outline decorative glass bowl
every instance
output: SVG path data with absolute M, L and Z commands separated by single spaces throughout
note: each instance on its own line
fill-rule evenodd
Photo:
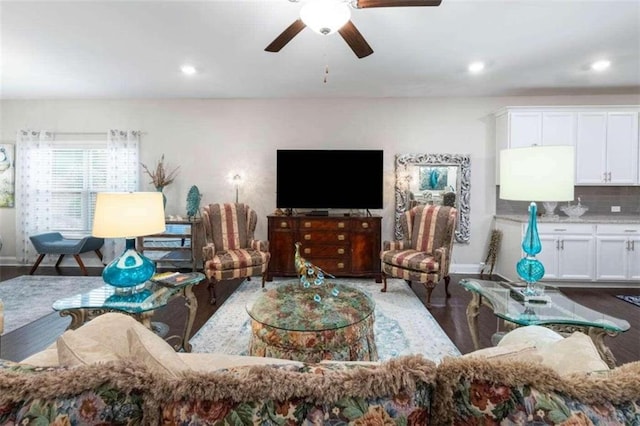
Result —
M 560 210 L 565 214 L 571 218 L 574 219 L 580 218 L 587 210 L 588 212 L 588 207 L 587 207 L 583 205 L 580 204 L 576 205 L 572 205 L 564 206 L 560 207 Z

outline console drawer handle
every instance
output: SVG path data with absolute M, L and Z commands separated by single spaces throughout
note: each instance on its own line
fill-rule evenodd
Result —
M 339 248 L 338 250 L 338 254 L 342 254 L 341 255 L 345 253 L 345 250 L 343 248 Z
M 311 226 L 311 222 L 304 222 L 304 227 L 306 228 L 310 228 Z
M 345 239 L 345 235 L 343 234 L 339 234 L 337 237 L 338 240 L 340 241 L 344 241 Z
M 311 235 L 309 234 L 305 234 L 304 237 L 305 240 L 311 240 Z
M 340 269 L 344 269 L 344 263 L 341 262 L 337 264 L 337 267 Z
M 305 254 L 309 254 L 311 253 L 311 249 L 309 248 L 305 248 L 304 251 Z
M 557 232 L 562 232 L 566 231 L 566 228 L 557 228 L 555 229 L 553 230 Z
M 282 228 L 286 228 L 288 227 L 288 223 L 283 221 L 283 222 L 280 223 L 280 227 Z
M 338 224 L 338 228 L 344 229 L 343 228 L 345 227 L 345 223 L 343 222 L 339 222 Z
M 367 228 L 369 227 L 369 223 L 367 222 L 363 222 L 362 224 L 362 228 Z

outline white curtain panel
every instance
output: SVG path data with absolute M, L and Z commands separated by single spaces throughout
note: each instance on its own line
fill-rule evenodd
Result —
M 50 215 L 48 209 L 51 193 L 51 174 L 47 172 L 51 167 L 51 151 L 54 134 L 46 131 L 21 130 L 17 132 L 16 145 L 16 256 L 19 263 L 33 263 L 37 256 L 28 236 L 48 231 Z
M 108 191 L 113 192 L 127 192 L 139 190 L 139 172 L 140 168 L 139 157 L 140 132 L 132 130 L 124 130 L 110 129 L 108 133 L 107 141 L 108 157 L 107 183 Z M 104 262 L 108 263 L 124 251 L 125 243 L 124 239 L 107 239 L 103 248 L 104 256 Z

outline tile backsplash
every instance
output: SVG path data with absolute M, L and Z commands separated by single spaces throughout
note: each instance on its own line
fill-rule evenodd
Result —
M 575 186 L 575 200 L 570 204 L 576 204 L 579 196 L 581 200 L 581 203 L 589 208 L 588 212 L 584 215 L 640 215 L 640 186 Z M 497 202 L 496 209 L 496 214 L 526 214 L 527 208 L 530 202 L 503 200 L 499 198 L 499 186 L 496 186 L 496 198 Z M 611 206 L 620 206 L 621 213 L 611 213 Z M 539 214 L 544 213 L 544 208 L 540 202 L 538 202 L 538 208 Z M 558 207 L 567 203 L 562 202 L 557 205 L 556 213 L 561 214 Z

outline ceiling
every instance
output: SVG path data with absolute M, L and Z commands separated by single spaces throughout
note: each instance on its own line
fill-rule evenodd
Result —
M 297 18 L 301 4 L 286 0 L 180 1 L 1 1 L 0 6 L 1 98 L 6 99 L 149 98 L 269 98 L 479 96 L 570 94 L 627 94 L 640 92 L 640 0 L 443 0 L 439 7 L 402 7 L 353 10 L 351 19 L 375 52 L 359 60 L 338 34 L 322 36 L 306 28 L 278 53 L 264 52 L 264 48 Z M 613 65 L 601 74 L 590 70 L 591 61 L 607 57 Z M 483 73 L 471 76 L 466 67 L 473 60 L 487 62 Z M 194 76 L 183 75 L 179 67 L 188 62 L 200 71 Z

